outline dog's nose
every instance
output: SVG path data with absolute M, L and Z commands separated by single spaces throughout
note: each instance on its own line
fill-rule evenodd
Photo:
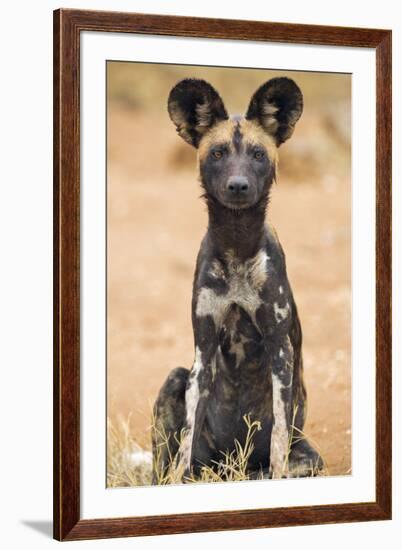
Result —
M 230 192 L 234 194 L 243 194 L 247 192 L 249 188 L 249 184 L 247 178 L 243 176 L 231 176 L 230 178 L 229 176 L 227 187 Z

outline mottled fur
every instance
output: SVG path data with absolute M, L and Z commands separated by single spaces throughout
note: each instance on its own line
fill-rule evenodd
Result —
M 209 216 L 208 228 L 200 248 L 194 277 L 192 311 L 196 359 L 191 370 L 174 369 L 161 389 L 154 410 L 158 425 L 169 437 L 169 449 L 164 450 L 158 466 L 162 472 L 169 466 L 169 456 L 175 456 L 176 465 L 184 478 L 191 472 L 196 475 L 204 463 L 211 467 L 222 458 L 222 452 L 234 450 L 236 440 L 243 444 L 246 435 L 245 414 L 261 422 L 262 429 L 256 433 L 248 468 L 251 477 L 260 470 L 275 478 L 293 475 L 308 475 L 322 465 L 321 458 L 306 440 L 292 440 L 290 456 L 288 452 L 294 424 L 298 439 L 305 422 L 306 393 L 303 381 L 302 336 L 298 314 L 286 272 L 285 257 L 275 232 L 265 221 L 270 189 L 276 177 L 278 156 L 277 147 L 291 135 L 303 108 L 302 94 L 294 82 L 286 78 L 268 80 L 252 97 L 245 117 L 237 116 L 229 118 L 219 94 L 206 82 L 193 79 L 182 80 L 172 89 L 168 103 L 169 114 L 180 136 L 198 149 L 199 169 Z M 153 431 L 154 452 L 162 446 L 157 430 Z M 175 433 L 183 435 L 180 446 Z

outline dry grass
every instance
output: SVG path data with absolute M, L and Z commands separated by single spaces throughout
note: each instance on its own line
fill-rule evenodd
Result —
M 130 422 L 130 416 L 125 420 L 119 419 L 115 425 L 108 417 L 107 426 L 107 486 L 111 488 L 118 487 L 124 487 L 150 485 L 151 481 L 152 458 L 150 450 L 141 448 L 134 440 L 131 435 Z
M 212 461 L 213 466 L 207 465 L 202 465 L 200 473 L 196 478 L 194 475 L 185 478 L 185 482 L 211 482 L 234 481 L 242 481 L 250 479 L 247 469 L 249 459 L 254 449 L 254 445 L 253 441 L 255 433 L 261 429 L 261 425 L 259 421 L 252 421 L 250 415 L 245 415 L 244 420 L 247 426 L 247 433 L 244 445 L 243 447 L 237 439 L 234 443 L 235 449 L 231 452 L 221 452 L 222 456 L 221 460 L 217 461 Z M 179 468 L 174 457 L 169 453 L 169 469 L 157 479 L 157 484 L 162 485 L 167 484 L 180 483 L 182 476 L 182 472 Z M 161 453 L 164 448 L 169 449 L 169 437 L 164 433 L 159 432 L 159 436 L 161 443 L 157 453 L 154 459 L 156 463 L 155 471 L 160 471 L 159 465 Z M 183 435 L 183 431 L 179 436 L 175 435 L 180 446 Z
M 159 431 L 158 435 L 161 442 L 153 459 L 150 448 L 141 448 L 134 440 L 130 434 L 130 417 L 126 420 L 121 419 L 115 424 L 108 418 L 107 484 L 108 488 L 151 485 L 152 481 L 152 460 L 156 461 L 155 471 L 160 472 L 156 481 L 156 485 L 164 485 L 181 483 L 182 477 L 182 471 L 178 468 L 175 457 L 170 454 L 169 436 Z M 221 452 L 222 458 L 218 461 L 212 461 L 212 465 L 203 465 L 198 476 L 185 477 L 185 483 L 207 483 L 263 479 L 268 477 L 262 471 L 251 477 L 248 471 L 248 463 L 254 449 L 254 438 L 257 431 L 261 430 L 261 423 L 257 420 L 252 420 L 250 414 L 243 417 L 247 427 L 247 432 L 244 445 L 235 439 L 233 452 Z M 158 467 L 162 451 L 167 447 L 169 454 L 169 468 L 161 474 L 162 469 Z M 291 450 L 291 443 L 295 429 L 300 436 L 294 438 L 294 443 L 307 436 L 293 425 L 289 439 L 288 458 Z M 329 475 L 327 465 L 319 473 L 316 465 L 311 464 L 311 476 L 320 475 Z M 293 470 L 290 476 L 286 471 L 288 459 L 284 465 L 284 476 L 299 477 L 297 471 Z M 179 444 L 184 434 L 182 433 L 173 435 Z M 153 428 L 157 423 L 152 419 Z

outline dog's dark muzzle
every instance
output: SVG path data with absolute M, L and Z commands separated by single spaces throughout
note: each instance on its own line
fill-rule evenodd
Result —
M 228 196 L 231 196 L 235 198 L 244 198 L 247 194 L 249 190 L 249 183 L 247 177 L 243 176 L 232 176 L 228 178 L 227 186 L 227 190 Z
M 226 205 L 232 208 L 244 208 L 249 206 L 250 202 L 252 202 L 253 195 L 251 187 L 248 178 L 244 176 L 230 176 L 227 181 L 224 194 L 224 201 Z

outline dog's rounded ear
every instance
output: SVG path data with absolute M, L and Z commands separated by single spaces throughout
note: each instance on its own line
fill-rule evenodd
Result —
M 247 120 L 257 120 L 264 130 L 274 138 L 278 146 L 291 137 L 296 123 L 302 114 L 303 106 L 303 97 L 301 91 L 294 81 L 285 77 L 278 77 L 268 81 L 259 88 L 254 94 L 250 102 L 246 116 Z
M 197 148 L 203 135 L 214 125 L 219 122 L 228 118 L 223 102 L 216 90 L 206 81 L 198 79 L 183 79 L 171 91 L 168 100 L 168 111 L 171 119 L 175 125 L 178 133 L 185 141 Z

